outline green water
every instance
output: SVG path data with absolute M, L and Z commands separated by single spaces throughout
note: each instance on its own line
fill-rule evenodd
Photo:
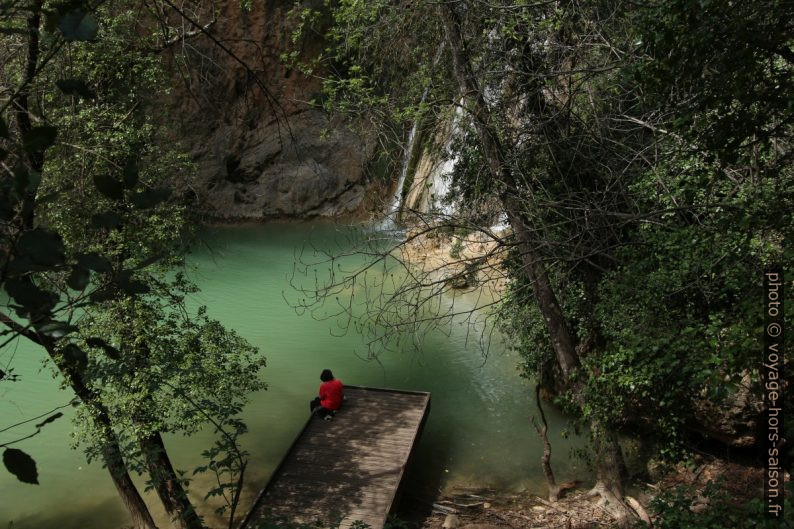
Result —
M 276 224 L 208 229 L 191 257 L 191 276 L 202 289 L 190 303 L 208 305 L 210 315 L 224 322 L 261 349 L 269 364 L 263 373 L 269 389 L 253 396 L 243 415 L 250 429 L 244 443 L 251 454 L 243 511 L 282 456 L 307 417 L 307 404 L 318 388 L 320 371 L 328 366 L 344 383 L 430 391 L 432 395 L 431 413 L 408 472 L 408 492 L 470 485 L 542 492 L 544 488 L 539 463 L 542 447 L 528 419 L 534 412 L 531 384 L 517 376 L 517 359 L 504 350 L 496 336 L 486 358 L 467 327 L 454 324 L 426 337 L 420 351 L 382 352 L 376 361 L 368 360 L 365 339 L 353 331 L 339 336 L 338 322 L 298 315 L 284 299 L 300 299 L 289 285 L 297 252 L 308 243 L 329 250 L 344 248 L 353 229 L 321 224 Z M 38 461 L 40 486 L 22 484 L 5 471 L 0 471 L 0 528 L 12 522 L 15 529 L 47 527 L 96 529 L 121 527 L 128 521 L 106 471 L 98 463 L 87 464 L 81 451 L 70 449 L 71 423 L 67 417 L 47 426 L 41 434 L 18 445 Z M 0 429 L 69 402 L 71 393 L 60 389 L 41 351 L 21 340 L 0 351 L 0 369 L 12 364 L 21 382 L 0 384 Z M 190 471 L 202 462 L 201 451 L 209 445 L 209 433 L 186 438 L 174 437 L 166 440 L 176 467 Z M 554 466 L 560 480 L 581 476 L 582 472 L 568 457 L 573 442 L 559 438 L 564 422 L 553 410 L 547 410 L 555 452 Z M 209 485 L 208 478 L 197 477 L 190 492 L 200 501 Z M 0 443 L 32 431 L 24 426 L 0 433 Z M 162 516 L 157 500 L 147 492 L 146 499 L 156 516 Z M 457 309 L 476 302 L 475 295 L 455 299 Z M 359 258 L 350 258 L 345 264 L 352 265 Z

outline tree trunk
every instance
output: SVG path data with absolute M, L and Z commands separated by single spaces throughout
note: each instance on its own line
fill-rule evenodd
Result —
M 503 185 L 501 200 L 518 243 L 524 267 L 524 271 L 533 287 L 534 294 L 551 336 L 558 361 L 566 377 L 580 364 L 575 349 L 575 342 L 565 320 L 550 281 L 540 258 L 534 250 L 532 240 L 518 196 L 518 187 L 507 162 L 503 147 L 495 129 L 491 126 L 490 111 L 476 80 L 465 52 L 465 43 L 460 32 L 460 23 L 451 6 L 444 4 L 438 7 L 444 25 L 447 42 L 453 56 L 453 66 L 464 98 L 472 106 L 468 110 L 473 115 L 484 157 L 488 164 L 492 176 Z
M 174 525 L 180 529 L 203 529 L 203 524 L 181 483 L 172 465 L 159 432 L 139 435 L 139 442 L 153 485 L 167 512 Z
M 503 186 L 501 200 L 516 239 L 527 279 L 533 285 L 533 292 L 551 338 L 558 362 L 578 405 L 583 408 L 584 403 L 577 385 L 570 387 L 570 375 L 580 364 L 573 335 L 568 326 L 541 258 L 534 248 L 533 239 L 519 197 L 519 187 L 511 171 L 505 151 L 492 120 L 492 116 L 472 69 L 461 30 L 461 24 L 453 5 L 441 3 L 437 7 L 444 29 L 447 44 L 452 54 L 454 72 L 476 128 L 483 156 L 487 163 L 492 177 Z M 616 516 L 620 521 L 632 512 L 623 502 L 622 471 L 625 467 L 621 450 L 615 435 L 606 430 L 600 422 L 593 420 L 590 428 L 594 435 L 595 457 L 598 470 L 598 482 L 595 490 L 606 501 L 616 505 Z M 524 190 L 531 193 L 531 189 Z
M 85 385 L 80 374 L 73 368 L 64 364 L 61 357 L 56 350 L 56 340 L 22 326 L 5 314 L 0 314 L 0 321 L 17 333 L 42 346 L 68 382 L 81 402 L 92 410 L 92 415 L 102 432 L 102 457 L 117 490 L 130 515 L 134 529 L 157 529 L 155 522 L 129 474 L 108 412 L 95 392 Z M 29 106 L 30 86 L 37 73 L 39 54 L 42 0 L 36 0 L 31 7 L 31 14 L 27 19 L 27 49 L 25 69 L 21 87 L 13 102 L 20 137 L 29 132 L 33 127 Z M 34 192 L 26 191 L 23 200 L 21 215 L 21 228 L 26 229 L 34 228 L 35 198 Z M 27 161 L 31 170 L 41 173 L 43 169 L 45 160 L 43 151 L 27 152 Z
M 60 356 L 54 356 L 54 347 L 52 343 L 46 344 L 50 340 L 43 336 L 40 342 L 46 349 L 77 395 L 83 403 L 94 411 L 93 416 L 100 427 L 103 435 L 102 444 L 102 451 L 104 462 L 107 467 L 116 488 L 131 517 L 134 529 L 158 529 L 144 501 L 133 482 L 126 467 L 116 435 L 112 428 L 112 424 L 108 411 L 100 401 L 98 395 L 84 384 L 80 375 L 72 368 L 59 362 Z
M 16 333 L 43 347 L 81 402 L 92 410 L 92 416 L 102 432 L 102 457 L 117 490 L 130 515 L 134 529 L 158 529 L 146 505 L 131 478 L 125 464 L 116 434 L 112 428 L 112 423 L 108 412 L 96 393 L 84 384 L 80 375 L 71 367 L 64 364 L 62 356 L 56 353 L 54 339 L 23 326 L 4 313 L 0 313 L 0 321 Z
M 134 529 L 158 529 L 148 509 L 128 473 L 122 457 L 115 435 L 113 440 L 106 440 L 102 450 L 103 458 L 113 480 L 118 493 L 129 513 Z
M 84 384 L 80 375 L 71 367 L 63 364 L 61 356 L 55 354 L 54 342 L 45 336 L 37 335 L 39 339 L 38 343 L 44 346 L 51 358 L 82 402 L 93 410 L 93 416 L 102 431 L 102 449 L 103 459 L 118 492 L 131 517 L 134 529 L 158 529 L 144 501 L 133 482 L 126 467 L 116 435 L 112 428 L 112 423 L 108 411 L 95 392 Z

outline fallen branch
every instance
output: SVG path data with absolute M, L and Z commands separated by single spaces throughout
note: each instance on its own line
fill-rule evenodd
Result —
M 440 513 L 445 514 L 458 514 L 458 510 L 451 507 L 447 507 L 438 503 L 433 503 L 432 506 L 433 510 L 439 511 Z
M 469 508 L 474 507 L 481 506 L 485 503 L 483 502 L 477 502 L 469 504 L 466 504 L 458 503 L 448 500 L 440 500 L 438 503 L 453 505 L 458 507 Z
M 649 525 L 652 529 L 653 525 L 651 519 L 645 508 L 641 505 L 639 501 L 634 498 L 630 496 L 626 495 L 624 498 L 627 504 L 635 511 L 642 521 Z

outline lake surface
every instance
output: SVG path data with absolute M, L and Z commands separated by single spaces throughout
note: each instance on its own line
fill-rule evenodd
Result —
M 312 247 L 334 252 L 347 249 L 362 229 L 322 223 L 274 224 L 206 229 L 190 260 L 189 274 L 202 290 L 190 303 L 207 306 L 209 314 L 235 330 L 259 348 L 269 364 L 262 374 L 269 388 L 253 396 L 243 415 L 250 429 L 243 442 L 251 457 L 241 513 L 246 511 L 253 497 L 279 461 L 307 418 L 307 403 L 316 394 L 321 370 L 328 367 L 346 384 L 430 391 L 432 396 L 431 412 L 408 474 L 407 490 L 483 486 L 542 493 L 546 489 L 538 461 L 543 449 L 529 419 L 535 412 L 532 383 L 518 377 L 518 359 L 506 350 L 495 335 L 486 359 L 472 330 L 455 322 L 424 337 L 420 350 L 383 351 L 369 361 L 366 340 L 353 327 L 341 334 L 338 320 L 319 319 L 299 314 L 290 306 L 302 298 L 290 286 L 297 254 L 313 260 Z M 40 486 L 23 484 L 0 468 L 0 528 L 13 523 L 13 528 L 110 529 L 124 526 L 128 520 L 105 469 L 95 462 L 88 465 L 81 450 L 70 449 L 71 424 L 68 416 L 47 426 L 41 434 L 17 445 L 37 459 Z M 72 396 L 52 374 L 42 351 L 20 339 L 0 351 L 0 369 L 12 364 L 21 382 L 0 384 L 0 429 L 68 403 Z M 558 482 L 581 477 L 584 472 L 568 452 L 581 442 L 560 438 L 565 422 L 553 409 L 547 409 Z M 203 462 L 200 452 L 210 445 L 209 431 L 189 438 L 173 437 L 165 439 L 176 467 L 190 472 Z M 209 476 L 199 476 L 192 482 L 191 495 L 199 503 L 210 486 Z M 0 432 L 0 443 L 17 438 L 33 431 L 29 425 Z M 474 293 L 455 298 L 457 308 L 476 303 Z M 145 496 L 157 517 L 163 513 L 153 493 Z M 342 263 L 349 268 L 362 262 L 360 257 L 349 257 Z M 307 287 L 314 283 L 314 276 L 296 279 Z M 160 527 L 170 525 L 161 518 Z

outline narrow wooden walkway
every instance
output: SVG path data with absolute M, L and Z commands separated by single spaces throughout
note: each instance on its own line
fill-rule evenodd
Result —
M 266 519 L 315 524 L 319 519 L 326 528 L 341 519 L 340 528 L 347 528 L 355 521 L 362 521 L 374 529 L 381 529 L 393 504 L 411 451 L 418 438 L 429 408 L 430 394 L 426 393 L 345 386 L 346 400 L 334 419 L 328 422 L 315 417 L 309 420 L 264 488 L 240 528 L 254 529 Z

